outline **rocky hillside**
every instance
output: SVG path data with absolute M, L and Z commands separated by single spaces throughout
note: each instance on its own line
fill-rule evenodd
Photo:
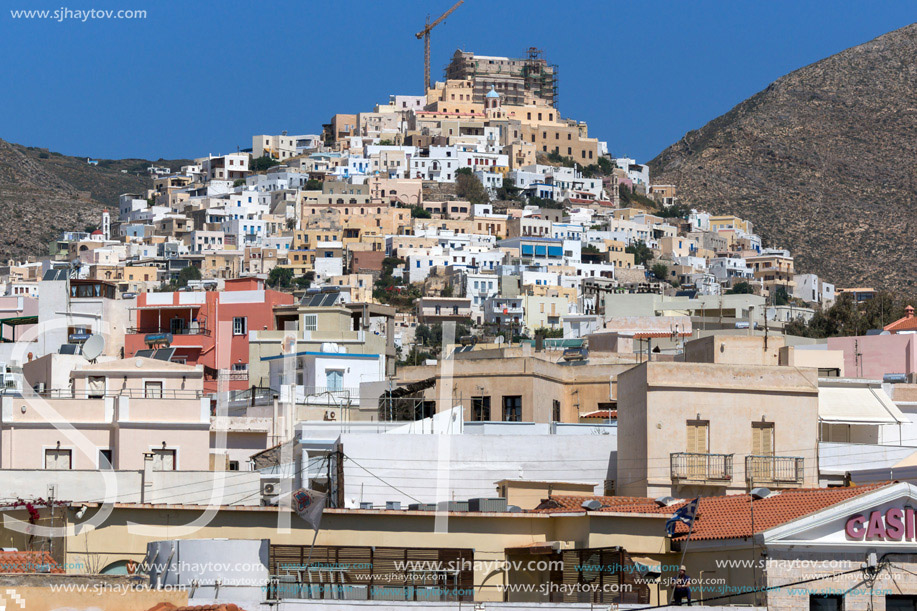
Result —
M 86 158 L 69 157 L 43 149 L 22 146 L 0 140 L 0 260 L 47 255 L 47 244 L 63 231 L 84 229 L 99 226 L 101 211 L 106 208 L 117 209 L 119 194 L 141 192 L 152 187 L 152 179 L 145 170 L 152 162 L 138 159 L 112 160 L 100 160 L 98 165 L 88 165 Z M 155 164 L 176 169 L 186 161 L 159 161 Z
M 912 289 L 915 282 L 917 215 L 917 23 L 887 34 L 786 75 L 724 115 L 685 136 L 650 162 L 655 182 L 676 183 L 683 202 L 718 213 L 733 213 L 752 220 L 767 244 L 790 248 L 796 254 L 797 270 L 817 273 L 840 286 L 865 285 L 896 290 Z

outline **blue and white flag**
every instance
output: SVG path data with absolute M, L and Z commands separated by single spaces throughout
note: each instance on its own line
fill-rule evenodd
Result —
M 669 536 L 674 536 L 676 524 L 681 522 L 687 525 L 690 529 L 695 519 L 698 507 L 699 499 L 695 499 L 686 504 L 676 511 L 666 523 L 666 531 Z
M 327 498 L 327 494 L 302 488 L 293 492 L 291 496 L 291 508 L 307 523 L 317 532 L 320 528 L 320 524 Z

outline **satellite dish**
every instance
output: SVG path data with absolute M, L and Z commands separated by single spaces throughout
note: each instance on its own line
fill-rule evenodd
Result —
M 105 341 L 103 336 L 96 334 L 94 334 L 86 340 L 82 347 L 82 353 L 84 357 L 91 361 L 93 361 L 101 355 L 105 347 Z
M 504 343 L 505 339 L 505 337 L 501 335 L 495 338 L 495 344 L 499 345 Z

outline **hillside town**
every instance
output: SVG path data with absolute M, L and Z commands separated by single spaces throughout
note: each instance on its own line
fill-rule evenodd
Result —
M 792 253 L 746 219 L 696 209 L 679 199 L 678 185 L 656 183 L 648 167 L 592 135 L 585 121 L 560 114 L 560 69 L 532 47 L 520 59 L 455 51 L 442 76 L 421 95 L 394 94 L 370 108 L 342 108 L 325 123 L 276 134 L 252 134 L 248 150 L 216 151 L 180 167 L 150 166 L 151 190 L 121 195 L 118 208 L 102 212 L 96 226 L 73 228 L 48 245 L 48 255 L 0 267 L 0 403 L 0 482 L 3 488 L 0 571 L 42 578 L 18 584 L 33 589 L 77 578 L 102 590 L 144 584 L 118 608 L 353 609 L 359 600 L 380 608 L 607 609 L 693 604 L 781 609 L 914 609 L 917 604 L 917 332 L 913 304 L 882 311 L 879 325 L 850 324 L 826 338 L 809 331 L 840 303 L 857 317 L 882 296 L 870 286 L 837 287 L 817 269 L 798 269 Z

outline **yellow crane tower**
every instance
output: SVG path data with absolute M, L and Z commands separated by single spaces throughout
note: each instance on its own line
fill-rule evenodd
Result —
M 431 30 L 442 22 L 464 2 L 464 0 L 460 0 L 431 24 L 429 14 L 426 19 L 425 28 L 416 34 L 416 39 L 423 39 L 424 43 L 424 86 L 423 93 L 426 94 L 427 89 L 433 86 L 430 75 L 430 34 Z

